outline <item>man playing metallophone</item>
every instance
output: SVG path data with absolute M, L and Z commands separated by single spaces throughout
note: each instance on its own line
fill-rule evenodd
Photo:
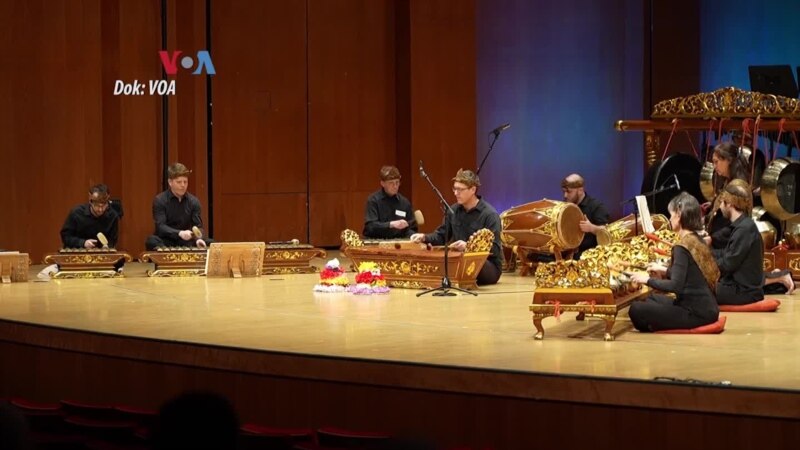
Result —
M 393 166 L 383 166 L 380 171 L 380 182 L 382 189 L 370 195 L 366 202 L 363 234 L 365 238 L 380 239 L 392 239 L 407 238 L 417 231 L 417 225 L 410 201 L 399 192 L 400 181 L 401 177 L 399 170 Z
M 449 222 L 450 232 L 446 229 L 447 222 L 443 223 L 437 230 L 430 234 L 416 233 L 411 236 L 412 241 L 437 245 L 445 245 L 448 234 L 452 239 L 451 248 L 463 252 L 466 248 L 466 242 L 472 234 L 484 227 L 495 233 L 490 255 L 477 277 L 476 284 L 481 285 L 495 284 L 500 279 L 503 256 L 500 239 L 501 223 L 498 213 L 491 205 L 476 194 L 478 188 L 481 184 L 478 175 L 471 171 L 461 169 L 453 179 L 453 190 L 457 202 L 450 207 L 455 211 Z
M 162 247 L 194 247 L 205 248 L 211 243 L 211 239 L 203 238 L 201 212 L 201 205 L 197 198 L 188 192 L 188 175 L 192 172 L 180 163 L 176 163 L 168 167 L 168 178 L 169 188 L 155 197 L 153 201 L 152 211 L 155 224 L 155 233 L 147 238 L 145 245 L 147 250 L 155 250 Z
M 89 202 L 74 207 L 70 212 L 63 225 L 60 233 L 64 248 L 77 248 L 94 249 L 104 247 L 115 247 L 118 237 L 119 216 L 113 208 L 109 208 L 110 202 L 108 187 L 104 184 L 96 184 L 89 189 Z M 104 235 L 108 245 L 98 241 L 98 234 Z

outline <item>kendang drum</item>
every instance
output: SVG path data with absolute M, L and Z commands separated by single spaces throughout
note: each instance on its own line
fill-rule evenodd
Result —
M 554 253 L 566 250 L 577 248 L 583 239 L 585 233 L 580 230 L 579 223 L 584 217 L 580 209 L 575 204 L 547 199 L 537 201 L 513 207 L 500 214 L 502 225 L 502 231 L 501 240 L 505 246 L 526 249 L 541 253 Z
M 638 226 L 634 213 L 620 219 L 605 226 L 596 234 L 598 245 L 607 245 L 617 242 L 629 242 L 634 236 L 644 234 L 641 217 L 638 218 Z M 655 231 L 663 229 L 670 229 L 669 221 L 666 216 L 659 214 L 651 215 L 651 220 Z

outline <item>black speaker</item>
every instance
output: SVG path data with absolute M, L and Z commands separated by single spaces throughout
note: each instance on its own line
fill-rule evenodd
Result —
M 790 65 L 771 65 L 769 66 L 749 66 L 749 74 L 751 91 L 762 93 L 782 96 L 794 99 L 798 97 L 798 87 L 796 82 Z

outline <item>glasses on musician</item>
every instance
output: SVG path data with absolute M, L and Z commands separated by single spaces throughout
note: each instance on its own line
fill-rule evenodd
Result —
M 467 187 L 459 187 L 455 186 L 452 188 L 453 192 L 457 194 L 467 190 L 471 188 Z

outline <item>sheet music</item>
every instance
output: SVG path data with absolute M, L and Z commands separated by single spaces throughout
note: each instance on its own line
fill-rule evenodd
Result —
M 641 221 L 642 227 L 645 233 L 652 233 L 655 231 L 654 227 L 645 196 L 639 195 L 635 197 L 636 199 L 636 204 L 639 212 L 639 216 Z

